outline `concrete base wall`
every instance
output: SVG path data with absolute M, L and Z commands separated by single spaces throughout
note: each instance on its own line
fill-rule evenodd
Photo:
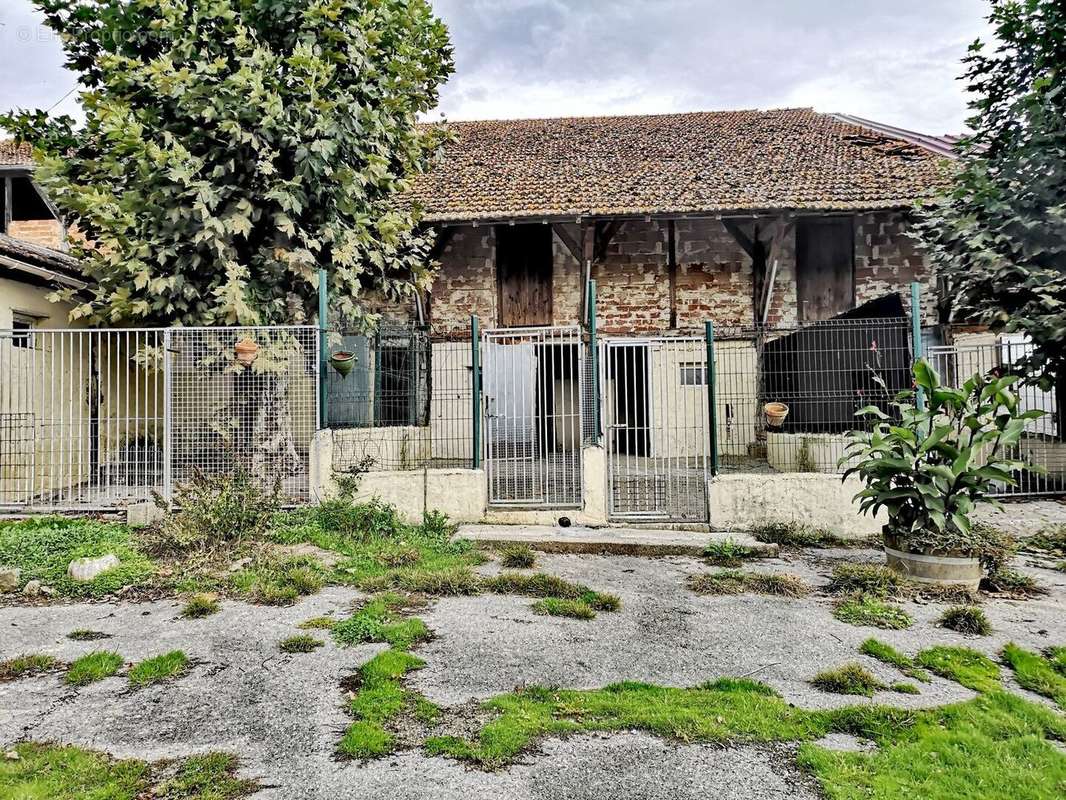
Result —
M 839 476 L 814 473 L 723 475 L 707 483 L 711 526 L 717 530 L 747 529 L 765 523 L 791 521 L 829 530 L 843 537 L 860 537 L 878 533 L 888 517 L 883 512 L 875 518 L 859 514 L 858 505 L 851 499 L 863 486 L 853 477 L 842 484 Z
M 488 508 L 484 516 L 484 522 L 491 524 L 524 525 L 556 525 L 561 516 L 569 518 L 573 524 L 591 527 L 607 526 L 606 505 L 606 457 L 603 447 L 584 447 L 582 451 L 582 463 L 584 488 L 583 495 L 584 500 L 583 507 L 570 509 L 514 509 Z
M 844 454 L 847 443 L 846 434 L 796 433 L 798 434 L 767 432 L 767 460 L 770 466 L 781 472 L 802 472 L 835 473 L 839 461 Z

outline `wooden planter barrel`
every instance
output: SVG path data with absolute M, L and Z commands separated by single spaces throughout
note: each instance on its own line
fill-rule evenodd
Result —
M 911 548 L 897 537 L 886 532 L 883 537 L 888 567 L 914 582 L 951 586 L 960 586 L 973 590 L 977 589 L 983 575 L 978 557 L 962 552 L 912 552 Z

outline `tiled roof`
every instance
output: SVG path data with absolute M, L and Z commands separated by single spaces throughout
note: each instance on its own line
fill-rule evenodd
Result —
M 32 162 L 32 151 L 29 145 L 25 144 L 18 144 L 12 139 L 0 140 L 0 166 L 29 166 Z
M 0 256 L 32 266 L 43 268 L 73 278 L 80 278 L 81 274 L 78 260 L 68 254 L 46 247 L 14 238 L 5 234 L 0 234 Z
M 442 161 L 431 172 L 417 177 L 409 196 L 422 205 L 428 222 L 454 222 L 497 219 L 780 210 L 872 210 L 904 207 L 944 186 L 947 177 L 943 156 L 901 138 L 809 109 L 783 109 L 656 115 L 448 123 L 459 139 L 446 147 Z

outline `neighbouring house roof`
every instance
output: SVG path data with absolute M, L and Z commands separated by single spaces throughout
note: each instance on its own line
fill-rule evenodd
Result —
M 429 172 L 416 177 L 408 197 L 422 206 L 425 221 L 438 223 L 494 220 L 720 213 L 782 210 L 811 211 L 879 210 L 904 207 L 933 194 L 947 183 L 944 153 L 872 127 L 808 109 L 780 109 L 632 116 L 458 122 L 448 123 L 458 140 L 446 146 L 442 160 Z
M 4 234 L 0 234 L 0 268 L 11 270 L 39 281 L 58 283 L 76 288 L 84 288 L 87 284 L 81 273 L 78 260 L 67 254 L 50 248 L 20 240 Z
M 0 166 L 32 167 L 32 148 L 27 144 L 18 144 L 12 139 L 0 140 Z

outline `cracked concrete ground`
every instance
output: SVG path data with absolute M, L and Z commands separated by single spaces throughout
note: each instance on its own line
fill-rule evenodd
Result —
M 231 751 L 242 757 L 243 774 L 263 782 L 262 800 L 321 800 L 336 798 L 579 798 L 677 798 L 817 798 L 819 789 L 794 764 L 794 745 L 726 747 L 665 742 L 641 732 L 549 739 L 504 772 L 485 773 L 412 750 L 368 763 L 336 761 L 333 749 L 348 723 L 339 682 L 382 648 L 379 644 L 339 650 L 324 634 L 325 646 L 310 654 L 284 655 L 277 646 L 303 619 L 324 614 L 344 615 L 361 596 L 355 591 L 332 587 L 287 609 L 224 602 L 221 613 L 201 620 L 181 620 L 177 601 L 0 608 L 0 659 L 40 651 L 68 661 L 94 649 L 115 649 L 129 662 L 181 648 L 196 664 L 189 674 L 175 681 L 134 691 L 120 676 L 75 691 L 55 674 L 0 684 L 0 745 L 23 739 L 80 744 L 124 757 L 157 759 L 213 750 Z M 836 622 L 829 598 L 702 597 L 685 589 L 685 576 L 709 569 L 696 559 L 541 555 L 537 569 L 619 594 L 623 609 L 588 622 L 534 615 L 529 598 L 488 595 L 438 600 L 420 613 L 436 636 L 417 650 L 428 664 L 409 683 L 440 704 L 457 705 L 533 683 L 592 689 L 622 679 L 688 686 L 721 676 L 751 675 L 778 689 L 789 701 L 811 709 L 872 701 L 915 707 L 967 699 L 970 691 L 937 678 L 916 696 L 880 693 L 871 701 L 823 694 L 805 683 L 816 671 L 858 660 L 886 682 L 901 679 L 900 674 L 856 653 L 859 643 L 872 634 L 909 653 L 936 643 L 963 644 L 992 654 L 1011 639 L 1031 649 L 1066 643 L 1066 574 L 1022 565 L 1051 590 L 1048 597 L 1027 601 L 991 599 L 983 604 L 996 632 L 988 638 L 968 638 L 933 625 L 944 604 L 904 604 L 917 621 L 908 631 L 882 631 Z M 875 551 L 827 550 L 793 553 L 754 563 L 749 568 L 795 574 L 817 587 L 839 559 L 880 561 Z M 105 631 L 113 638 L 95 642 L 73 642 L 65 635 L 76 628 Z

